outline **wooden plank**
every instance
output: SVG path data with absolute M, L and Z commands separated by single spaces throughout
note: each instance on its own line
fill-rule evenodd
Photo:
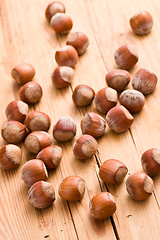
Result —
M 74 226 L 70 214 L 67 203 L 61 203 L 60 201 L 56 201 L 52 207 L 43 211 L 34 209 L 29 203 L 27 193 L 27 189 L 20 179 L 20 167 L 18 170 L 7 173 L 3 171 L 0 173 L 1 185 L 1 224 L 2 226 L 0 234 L 2 239 L 23 239 L 25 235 L 25 239 L 37 239 L 46 237 L 50 239 L 64 239 L 68 238 L 73 239 L 77 238 Z M 2 94 L 1 95 L 1 121 L 5 120 L 4 110 L 9 101 L 12 101 L 17 95 L 18 88 L 11 78 L 10 76 L 10 72 L 13 66 L 19 62 L 24 61 L 32 63 L 37 68 L 34 64 L 40 57 L 47 54 L 47 52 L 43 43 L 44 50 L 38 57 L 36 54 L 38 49 L 37 44 L 39 37 L 36 32 L 38 27 L 40 34 L 43 30 L 43 25 L 38 24 L 40 21 L 41 11 L 37 11 L 36 19 L 35 16 L 34 7 L 41 8 L 38 4 L 31 5 L 25 1 L 11 3 L 10 1 L 3 1 L 1 4 L 1 16 L 2 30 L 1 35 L 3 38 L 1 49 L 3 50 L 1 72 L 3 79 L 3 83 L 1 87 Z M 58 184 L 62 179 L 61 171 L 57 171 L 53 180 L 52 180 L 57 192 Z M 27 160 L 27 153 L 25 153 L 21 165 Z M 23 16 L 23 11 L 24 7 L 29 13 Z M 32 21 L 34 21 L 34 26 L 32 29 Z M 31 41 L 33 36 L 34 34 L 34 42 Z M 50 63 L 50 57 L 49 55 L 48 64 Z M 43 69 L 44 62 L 41 67 Z M 0 144 L 3 144 L 2 139 Z M 30 13 L 32 17 L 30 18 Z
M 42 211 L 36 210 L 29 204 L 27 197 L 27 190 L 20 180 L 20 168 L 16 171 L 7 173 L 0 171 L 0 186 L 1 198 L 0 221 L 1 225 L 0 234 L 1 239 L 22 239 L 25 235 L 27 239 L 45 238 L 50 239 L 103 239 L 116 239 L 110 220 L 100 221 L 93 220 L 89 215 L 88 203 L 90 197 L 106 188 L 102 182 L 100 187 L 98 180 L 98 166 L 94 158 L 84 163 L 74 158 L 72 151 L 73 141 L 61 145 L 63 149 L 64 156 L 60 166 L 52 175 L 50 171 L 49 181 L 53 183 L 57 193 L 59 184 L 63 178 L 71 174 L 81 175 L 87 182 L 87 190 L 82 201 L 68 204 L 60 199 L 59 195 L 52 207 Z M 70 88 L 59 91 L 53 88 L 50 79 L 51 73 L 55 67 L 54 52 L 60 45 L 65 45 L 66 37 L 56 38 L 56 36 L 44 19 L 44 11 L 48 2 L 34 0 L 31 4 L 26 0 L 12 2 L 8 0 L 3 0 L 0 4 L 1 14 L 0 45 L 2 49 L 0 56 L 1 63 L 0 70 L 3 81 L 0 106 L 1 122 L 5 121 L 4 110 L 7 103 L 17 97 L 18 87 L 12 80 L 10 76 L 10 71 L 17 62 L 26 61 L 32 63 L 37 71 L 35 79 L 42 85 L 44 92 L 43 100 L 35 108 L 50 114 L 52 121 L 52 126 L 62 115 L 71 115 L 75 120 L 78 126 L 78 137 L 80 133 L 79 123 L 82 116 L 87 111 L 95 111 L 94 105 L 84 109 L 77 109 L 73 104 L 71 98 L 72 93 Z M 96 90 L 106 86 L 104 77 L 107 70 L 111 70 L 115 66 L 113 55 L 116 48 L 124 41 L 134 42 L 140 56 L 140 60 L 137 66 L 133 69 L 132 74 L 139 67 L 151 68 L 158 74 L 159 57 L 153 45 L 159 49 L 158 4 L 157 0 L 145 2 L 145 8 L 150 10 L 151 14 L 155 17 L 155 29 L 149 37 L 136 37 L 131 31 L 127 20 L 138 10 L 142 10 L 144 6 L 144 1 L 100 1 L 95 0 L 75 1 L 64 0 L 68 14 L 72 17 L 74 24 L 73 31 L 83 31 L 90 37 L 90 46 L 86 54 L 80 57 L 76 70 L 73 87 L 80 83 L 86 83 Z M 107 129 L 105 136 L 99 139 L 99 150 L 96 155 L 98 161 L 102 162 L 108 158 L 114 157 L 124 161 L 129 168 L 130 173 L 141 169 L 140 154 L 146 149 L 159 146 L 159 136 L 157 132 L 159 128 L 159 113 L 157 109 L 159 105 L 158 92 L 158 87 L 153 95 L 148 97 L 143 111 L 135 116 L 135 121 L 130 132 L 119 135 L 113 133 Z M 155 179 L 156 186 L 154 196 L 142 203 L 133 202 L 127 195 L 124 183 L 116 187 L 108 186 L 110 192 L 116 197 L 117 209 L 114 220 L 120 239 L 159 239 L 159 191 L 158 186 L 159 178 Z M 33 156 L 25 152 L 22 163 Z M 152 127 L 152 131 L 147 130 Z
M 53 183 L 57 193 L 58 187 L 63 177 L 73 174 L 82 175 L 87 181 L 87 191 L 82 201 L 77 203 L 72 203 L 69 205 L 60 199 L 59 195 L 52 207 L 42 211 L 34 209 L 29 203 L 27 197 L 27 190 L 21 181 L 18 190 L 16 187 L 20 180 L 20 168 L 15 172 L 14 177 L 8 182 L 8 175 L 5 173 L 1 174 L 2 190 L 5 193 L 1 201 L 6 202 L 9 209 L 5 214 L 2 222 L 1 238 L 20 239 L 25 235 L 27 239 L 37 239 L 45 237 L 51 239 L 77 239 L 77 234 L 84 239 L 115 239 L 115 237 L 111 223 L 109 219 L 104 222 L 97 222 L 89 217 L 88 207 L 89 197 L 100 191 L 100 187 L 94 169 L 94 160 L 85 163 L 81 163 L 72 156 L 72 143 L 63 144 L 64 156 L 60 167 L 54 173 L 50 173 L 49 181 Z M 32 63 L 35 67 L 37 71 L 35 79 L 42 85 L 44 91 L 44 95 L 40 104 L 36 105 L 36 109 L 46 112 L 52 117 L 52 125 L 63 115 L 71 115 L 78 124 L 80 117 L 78 110 L 73 105 L 71 98 L 71 90 L 69 89 L 58 91 L 53 88 L 51 82 L 50 75 L 56 65 L 55 64 L 53 54 L 58 45 L 58 43 L 55 35 L 44 20 L 44 13 L 47 3 L 42 2 L 32 1 L 32 5 L 25 0 L 12 3 L 6 0 L 1 3 L 2 15 L 3 28 L 2 32 L 4 36 L 4 40 L 1 46 L 5 46 L 4 50 L 3 69 L 5 81 L 4 82 L 4 92 L 8 92 L 7 96 L 3 104 L 2 118 L 5 119 L 4 114 L 4 110 L 7 103 L 17 96 L 18 89 L 10 77 L 11 68 L 18 62 L 25 61 Z M 27 159 L 28 153 L 24 153 L 23 164 Z M 16 214 L 13 206 L 20 206 Z M 9 228 L 6 233 L 5 229 L 8 225 L 12 227 L 14 222 L 14 227 Z M 25 9 L 26 13 L 23 17 L 23 9 Z M 6 196 L 11 190 L 11 196 Z M 23 222 L 23 226 L 20 226 L 19 222 Z M 12 191 L 13 180 L 15 185 Z M 5 207 L 0 211 L 5 212 Z M 9 92 L 10 85 L 12 87 Z M 12 88 L 15 94 L 13 95 Z M 13 204 L 11 201 L 13 197 Z
M 88 1 L 88 12 L 90 17 L 90 21 L 94 34 L 96 31 L 95 37 L 101 53 L 105 65 L 108 70 L 114 69 L 115 65 L 113 56 L 116 49 L 122 42 L 131 42 L 135 44 L 138 50 L 140 56 L 140 60 L 136 67 L 130 73 L 134 73 L 138 68 L 142 67 L 151 68 L 158 76 L 158 64 L 156 51 L 152 50 L 154 46 L 158 46 L 157 32 L 159 31 L 155 17 L 155 33 L 154 31 L 147 37 L 136 37 L 131 31 L 128 22 L 129 18 L 136 12 L 139 10 L 144 10 L 144 1 L 138 2 L 132 1 L 128 2 L 124 1 L 116 2 L 118 1 L 101 1 L 101 5 L 96 1 Z M 108 130 L 106 134 L 106 139 L 104 138 L 99 146 L 100 160 L 101 161 L 114 157 L 123 161 L 129 168 L 129 173 L 136 171 L 141 170 L 140 153 L 149 148 L 153 147 L 158 147 L 159 137 L 158 131 L 159 129 L 158 123 L 159 117 L 159 112 L 157 111 L 158 93 L 158 87 L 152 96 L 147 97 L 144 110 L 139 114 L 135 115 L 135 120 L 131 130 L 132 135 L 130 135 L 129 131 L 120 135 L 115 134 Z M 158 179 L 155 180 L 156 185 L 154 195 L 149 199 L 147 201 L 138 203 L 130 199 L 127 195 L 124 183 L 117 187 L 108 186 L 109 190 L 117 198 L 117 210 L 114 219 L 120 238 L 125 239 L 159 239 L 159 206 L 157 202 L 159 198 L 158 185 Z M 149 9 L 152 15 L 156 15 L 156 7 L 159 3 L 155 1 L 155 5 L 146 1 L 145 9 Z M 103 23 L 102 22 L 106 23 L 106 29 Z M 154 120 L 157 124 L 152 124 Z M 96 10 L 100 10 L 101 14 Z

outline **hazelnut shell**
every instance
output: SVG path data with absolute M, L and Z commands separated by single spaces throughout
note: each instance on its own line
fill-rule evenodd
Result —
M 145 172 L 150 176 L 156 176 L 160 174 L 160 150 L 156 148 L 151 148 L 153 149 L 150 149 L 144 152 L 141 158 L 141 160 L 142 166 Z
M 3 146 L 0 150 L 0 168 L 5 170 L 9 170 L 17 168 L 19 165 L 20 164 L 22 155 L 21 150 L 18 146 L 11 144 L 10 144 Z
M 89 205 L 90 213 L 93 217 L 99 220 L 101 220 L 109 217 L 113 215 L 116 210 L 116 205 L 114 197 L 109 193 L 107 192 L 101 192 L 93 197 L 90 201 Z
M 11 76 L 15 79 L 18 84 L 24 84 L 32 80 L 35 74 L 35 70 L 33 66 L 30 64 L 26 63 L 22 63 L 20 64 L 19 64 L 12 69 Z
M 104 118 L 102 118 L 99 114 L 92 112 L 87 113 L 82 119 L 81 122 L 81 129 L 83 134 L 87 134 L 91 135 L 96 138 L 97 137 L 99 137 L 103 135 L 105 131 L 106 126 L 106 122 L 105 122 Z
M 56 168 L 59 164 L 62 158 L 62 148 L 56 145 L 53 145 L 49 146 L 41 150 L 36 157 L 38 159 L 42 160 L 44 162 L 48 169 L 52 169 Z
M 129 45 L 125 44 L 121 46 L 116 50 L 114 57 L 115 57 L 116 64 L 121 68 L 124 69 L 128 70 L 126 69 L 131 69 L 138 61 L 138 57 L 134 49 Z
M 75 33 L 71 33 L 68 35 L 66 44 L 69 45 L 73 46 L 77 51 L 78 53 L 78 55 L 82 55 L 87 49 L 89 45 L 89 40 L 87 36 L 82 32 L 73 32 Z
M 127 166 L 126 168 L 125 164 L 118 160 L 114 159 L 107 159 L 101 166 L 99 172 L 99 177 L 105 182 L 109 184 L 118 184 L 122 182 L 126 175 L 128 171 Z
M 46 133 L 49 129 L 51 124 L 51 120 L 49 116 L 45 113 L 38 111 L 34 111 L 30 113 L 29 114 L 26 118 L 25 121 L 25 125 L 28 129 L 28 130 L 33 132 L 34 131 L 46 131 Z
M 65 7 L 64 4 L 58 1 L 54 1 L 50 3 L 47 7 L 45 12 L 45 16 L 49 23 L 53 15 L 55 15 L 57 13 L 65 13 L 66 9 L 65 11 Z
M 68 176 L 62 181 L 59 187 L 58 194 L 59 192 L 60 197 L 67 201 L 76 201 L 81 200 L 85 192 L 85 183 L 84 179 L 78 176 Z
M 24 143 L 29 152 L 36 154 L 44 148 L 50 145 L 51 145 L 52 141 L 52 140 L 51 136 L 46 132 L 44 131 L 35 131 L 31 133 L 30 133 L 26 138 Z
M 10 102 L 7 106 L 5 110 L 6 118 L 7 116 L 8 121 L 16 121 L 23 122 L 25 119 L 28 112 L 28 106 L 27 104 L 20 100 L 15 100 L 11 102 Z
M 117 106 L 116 106 L 110 110 L 109 111 L 106 116 L 106 120 L 109 128 L 113 130 L 114 132 L 119 133 L 125 132 L 128 128 L 129 129 L 134 120 L 132 116 L 126 108 L 121 105 Z
M 122 91 L 126 88 L 130 81 L 130 77 L 131 79 L 129 72 L 125 70 L 119 69 L 115 69 L 111 71 L 106 74 L 106 82 L 108 86 L 116 90 L 117 91 Z
M 98 148 L 98 143 L 95 138 L 90 135 L 85 134 L 85 135 L 80 136 L 75 142 L 73 148 L 73 153 L 78 159 L 85 160 L 90 158 L 94 155 Z
M 128 177 L 128 178 L 126 182 L 126 187 L 127 191 L 132 199 L 139 201 L 140 201 L 144 200 L 148 198 L 152 195 L 153 189 L 153 182 L 151 178 L 144 172 L 136 172 L 132 174 Z
M 68 46 L 63 47 L 56 51 L 55 55 L 55 59 L 58 65 L 61 66 L 67 66 L 73 68 L 74 68 L 78 61 L 78 56 L 77 52 L 74 47 L 68 45 Z
M 74 104 L 80 107 L 86 106 L 92 103 L 92 101 L 95 95 L 95 91 L 89 86 L 81 84 L 77 86 L 76 87 L 73 92 L 72 97 L 72 101 L 73 99 Z
M 115 106 L 116 106 L 118 98 L 116 90 L 113 89 L 109 87 L 106 87 L 100 90 L 95 94 L 94 101 L 95 105 L 97 110 L 102 113 L 105 114 L 112 108 Z
M 31 187 L 28 192 L 28 197 L 31 204 L 36 208 L 44 209 L 45 208 L 50 206 L 55 200 L 55 192 L 54 187 L 50 183 L 43 181 L 39 181 L 35 183 L 31 186 Z
M 29 82 L 27 83 L 20 88 L 19 92 L 19 96 L 22 101 L 28 104 L 34 104 L 38 102 L 39 102 L 42 97 L 43 93 L 42 88 L 38 83 L 34 82 Z

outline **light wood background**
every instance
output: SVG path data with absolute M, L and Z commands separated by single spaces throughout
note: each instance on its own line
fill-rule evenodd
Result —
M 135 120 L 130 130 L 122 134 L 115 134 L 107 128 L 104 136 L 99 139 L 99 147 L 96 156 L 85 162 L 81 162 L 73 157 L 72 151 L 73 141 L 59 145 L 63 147 L 63 159 L 59 167 L 54 171 L 50 171 L 48 181 L 55 185 L 56 199 L 52 207 L 42 210 L 37 210 L 29 204 L 26 188 L 20 178 L 21 167 L 26 161 L 34 156 L 27 153 L 22 144 L 23 158 L 20 168 L 13 171 L 0 171 L 0 240 L 35 240 L 48 239 L 52 240 L 62 239 L 66 240 L 70 239 L 91 240 L 95 239 L 148 240 L 160 238 L 160 177 L 154 178 L 155 186 L 154 193 L 147 201 L 137 202 L 130 199 L 126 191 L 124 182 L 119 186 L 106 186 L 99 180 L 98 175 L 99 164 L 109 158 L 116 158 L 124 162 L 129 168 L 129 174 L 142 169 L 140 159 L 143 152 L 148 149 L 154 147 L 160 148 L 160 86 L 159 82 L 153 94 L 146 97 L 146 104 L 140 114 L 134 115 Z M 44 12 L 49 0 L 0 0 L 0 7 L 0 113 L 0 127 L 6 119 L 4 112 L 7 104 L 11 101 L 18 98 L 18 91 L 19 87 L 12 79 L 10 75 L 11 69 L 20 62 L 29 62 L 35 67 L 36 71 L 35 81 L 41 84 L 44 92 L 42 100 L 33 108 L 48 113 L 52 120 L 51 135 L 53 126 L 58 119 L 65 115 L 71 115 L 77 123 L 78 130 L 77 137 L 81 134 L 79 123 L 83 115 L 88 111 L 96 111 L 93 105 L 87 108 L 77 109 L 72 102 L 72 89 L 80 83 L 88 84 L 96 91 L 106 86 L 105 81 L 105 74 L 110 70 L 116 67 L 113 56 L 116 49 L 122 43 L 128 42 L 134 44 L 138 51 L 139 61 L 130 74 L 134 74 L 138 68 L 143 67 L 155 72 L 159 78 L 160 54 L 160 30 L 159 26 L 160 20 L 160 2 L 156 0 L 120 0 L 71 0 L 62 0 L 66 7 L 67 13 L 72 17 L 74 25 L 72 31 L 82 31 L 89 35 L 90 45 L 87 53 L 80 57 L 75 72 L 75 76 L 72 86 L 63 90 L 57 90 L 52 85 L 50 77 L 56 65 L 54 58 L 55 49 L 65 45 L 66 37 L 57 37 L 45 19 Z M 89 214 L 88 203 L 92 196 L 102 191 L 106 191 L 106 187 L 116 198 L 117 210 L 113 217 L 102 221 L 94 220 Z M 86 192 L 81 202 L 69 203 L 62 201 L 58 195 L 58 187 L 63 178 L 72 174 L 79 175 L 87 181 L 87 187 Z M 149 36 L 139 37 L 133 34 L 129 25 L 129 20 L 132 15 L 141 10 L 148 10 L 154 18 L 154 28 Z M 0 143 L 2 147 L 4 143 L 1 137 Z

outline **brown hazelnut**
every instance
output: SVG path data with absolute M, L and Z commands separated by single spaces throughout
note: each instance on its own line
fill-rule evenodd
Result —
M 96 195 L 90 200 L 89 204 L 90 214 L 95 218 L 99 220 L 107 218 L 113 215 L 113 214 L 116 210 L 116 206 L 115 199 L 109 192 L 102 192 Z
M 148 198 L 152 195 L 154 184 L 153 185 L 153 180 L 144 172 L 136 172 L 132 174 L 128 177 L 128 178 L 126 182 L 126 187 L 127 191 L 132 199 L 137 200 L 139 201 L 144 200 Z
M 153 21 L 152 17 L 149 12 L 145 11 L 141 11 L 143 12 L 138 13 L 131 18 L 130 21 L 130 25 L 133 31 L 134 32 L 138 35 L 143 35 L 148 34 L 151 30 L 153 25 Z
M 82 55 L 87 49 L 89 45 L 89 40 L 87 36 L 82 32 L 73 32 L 75 33 L 71 33 L 68 35 L 66 44 L 69 45 L 71 45 L 77 50 L 78 54 L 78 55 Z
M 62 67 L 57 67 L 52 74 L 51 78 L 52 80 L 53 85 L 57 88 L 62 88 L 66 87 L 70 85 L 73 79 L 74 75 L 74 71 L 71 67 L 65 66 L 60 66 Z
M 103 163 L 100 168 L 99 173 L 99 177 L 105 182 L 109 184 L 118 184 L 122 182 L 126 175 L 128 171 L 127 166 L 126 168 L 125 164 L 118 160 L 114 159 L 109 159 L 104 162 Z
M 121 46 L 116 50 L 114 57 L 115 57 L 116 64 L 121 68 L 124 69 L 130 69 L 137 63 L 138 59 L 138 57 L 135 50 L 130 45 L 125 44 Z
M 140 91 L 141 92 L 145 95 L 149 94 L 153 92 L 157 84 L 157 76 L 153 73 L 148 71 L 148 70 L 142 68 L 140 69 L 139 69 L 133 77 L 132 84 L 133 88 L 136 90 Z
M 76 201 L 81 200 L 84 195 L 85 191 L 85 183 L 84 179 L 78 176 L 68 176 L 62 181 L 59 187 L 58 194 L 59 192 L 60 197 L 67 201 Z
M 85 135 L 80 136 L 75 142 L 73 148 L 73 153 L 78 159 L 85 160 L 90 158 L 94 155 L 98 148 L 98 143 L 95 138 L 90 135 L 85 134 Z
M 153 149 L 150 149 L 144 152 L 141 158 L 141 161 L 143 169 L 149 176 L 155 176 L 160 174 L 160 150 L 156 148 L 151 148 Z
M 28 187 L 32 186 L 35 182 L 42 180 L 46 181 L 48 177 L 48 173 L 44 163 L 41 160 L 37 159 L 33 159 L 28 161 L 23 165 L 23 166 L 21 170 L 21 178 Z
M 53 15 L 55 15 L 57 13 L 65 13 L 65 8 L 64 4 L 58 1 L 54 1 L 50 3 L 47 7 L 45 12 L 45 16 L 48 21 L 49 23 Z
M 17 121 L 8 121 L 4 123 L 2 127 L 2 136 L 6 142 L 10 143 L 17 144 L 24 140 L 24 139 L 26 136 L 26 130 L 25 126 L 21 123 Z
M 53 134 L 54 138 L 58 141 L 68 141 L 72 139 L 73 139 L 76 134 L 77 128 L 75 123 L 73 119 L 69 116 L 65 116 L 61 118 L 60 118 L 54 126 L 53 129 Z
M 25 119 L 28 112 L 28 106 L 27 104 L 20 100 L 15 100 L 11 102 L 10 102 L 7 106 L 5 110 L 6 118 L 7 116 L 8 121 L 16 121 L 23 122 Z
M 55 59 L 58 65 L 61 66 L 68 66 L 74 68 L 78 61 L 78 56 L 77 52 L 74 47 L 68 45 L 68 46 L 63 47 L 56 51 L 55 55 Z
M 126 131 L 130 127 L 134 120 L 132 116 L 126 108 L 121 105 L 115 107 L 110 110 L 109 111 L 106 116 L 106 120 L 109 128 L 113 130 L 114 132 L 121 133 Z
M 52 146 L 49 146 L 41 150 L 36 157 L 38 159 L 42 160 L 44 162 L 48 169 L 53 169 L 57 167 L 59 165 L 62 158 L 62 148 L 58 146 L 54 145 L 50 145 Z
M 26 63 L 22 63 L 20 64 L 19 64 L 12 69 L 11 76 L 15 79 L 18 84 L 24 84 L 32 80 L 35 74 L 35 70 L 33 66 L 30 64 Z
M 124 91 L 120 94 L 119 100 L 121 105 L 122 105 L 126 108 L 127 108 L 129 112 L 134 113 L 139 112 L 143 107 L 145 102 L 145 98 L 143 94 L 140 92 L 136 90 L 129 89 Z
M 50 21 L 50 24 L 53 29 L 56 33 L 61 35 L 66 34 L 68 34 L 71 29 L 72 29 L 73 23 L 71 17 L 64 13 L 55 13 L 57 14 L 53 15 Z
M 34 82 L 29 82 L 27 83 L 23 86 L 20 88 L 19 92 L 19 96 L 22 101 L 27 103 L 28 104 L 34 104 L 38 102 L 39 102 L 42 97 L 43 94 L 41 86 L 38 83 Z
M 82 119 L 81 122 L 81 129 L 83 134 L 88 134 L 93 136 L 94 137 L 99 137 L 103 135 L 105 131 L 106 126 L 106 122 L 105 122 L 104 118 L 102 118 L 99 114 L 92 112 L 87 113 Z
M 117 91 L 122 91 L 126 88 L 130 81 L 130 77 L 131 79 L 129 72 L 125 70 L 117 69 L 115 69 L 107 73 L 106 78 L 106 82 L 108 86 L 116 90 Z
M 4 169 L 5 170 L 9 170 L 17 168 L 20 164 L 22 155 L 21 153 L 21 149 L 17 146 L 12 144 L 10 144 L 3 146 L 0 150 L 0 168 Z
M 24 143 L 29 152 L 36 154 L 44 148 L 50 145 L 51 145 L 52 141 L 51 137 L 47 132 L 43 131 L 35 131 L 31 133 L 26 137 L 26 138 Z
M 55 191 L 53 185 L 47 182 L 43 181 L 37 181 L 39 182 L 34 183 L 29 190 L 28 193 L 29 200 L 32 205 L 36 208 L 44 209 L 45 208 L 49 207 L 55 200 Z
M 97 110 L 102 113 L 105 114 L 112 108 L 115 106 L 116 106 L 118 98 L 116 90 L 113 89 L 109 87 L 106 87 L 100 90 L 95 94 L 94 101 L 95 105 Z
M 51 123 L 51 120 L 49 116 L 45 113 L 38 111 L 34 111 L 30 113 L 29 114 L 26 118 L 25 121 L 25 125 L 28 129 L 28 130 L 32 132 L 35 131 L 48 131 L 50 127 Z
M 74 90 L 72 95 L 72 99 L 75 104 L 76 105 L 80 107 L 86 106 L 92 103 L 92 101 L 95 95 L 95 91 L 89 86 L 80 84 L 80 85 L 77 86 Z

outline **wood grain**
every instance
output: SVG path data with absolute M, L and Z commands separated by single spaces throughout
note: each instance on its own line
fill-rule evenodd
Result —
M 99 180 L 98 175 L 99 165 L 108 158 L 116 158 L 124 162 L 129 167 L 129 174 L 142 168 L 140 161 L 141 154 L 150 147 L 159 147 L 160 137 L 159 130 L 159 101 L 159 84 L 152 95 L 146 97 L 146 104 L 140 114 L 136 114 L 134 122 L 130 130 L 122 134 L 115 134 L 107 128 L 105 135 L 98 139 L 99 147 L 95 157 L 82 163 L 74 157 L 72 151 L 74 140 L 66 143 L 60 144 L 53 140 L 53 142 L 61 146 L 63 150 L 63 158 L 59 167 L 54 171 L 50 171 L 48 181 L 54 184 L 56 195 L 56 200 L 52 207 L 42 210 L 35 209 L 29 204 L 27 193 L 28 189 L 24 185 L 20 178 L 20 171 L 23 164 L 34 156 L 28 153 L 22 143 L 23 157 L 21 165 L 16 171 L 0 171 L 0 239 L 14 240 L 27 239 L 134 239 L 159 239 L 160 230 L 160 216 L 159 212 L 160 192 L 158 187 L 160 178 L 154 178 L 155 186 L 154 193 L 151 198 L 143 202 L 136 202 L 130 199 L 126 191 L 124 182 L 119 186 L 107 186 Z M 72 101 L 72 92 L 75 86 L 81 83 L 90 85 L 96 91 L 106 86 L 105 75 L 108 71 L 116 67 L 113 56 L 116 49 L 122 42 L 130 42 L 136 46 L 139 56 L 139 61 L 137 65 L 130 73 L 134 74 L 139 67 L 144 67 L 154 71 L 159 78 L 159 56 L 156 52 L 160 49 L 159 40 L 160 32 L 159 28 L 160 14 L 160 5 L 158 0 L 129 1 L 81 0 L 73 1 L 63 0 L 68 14 L 72 17 L 74 25 L 72 31 L 83 31 L 89 36 L 90 45 L 86 53 L 80 57 L 75 70 L 75 77 L 71 87 L 59 91 L 52 86 L 50 76 L 56 65 L 54 58 L 54 52 L 61 46 L 65 46 L 66 36 L 60 37 L 55 34 L 45 19 L 44 12 L 47 5 L 50 1 L 24 0 L 19 1 L 1 0 L 0 5 L 0 18 L 1 22 L 0 33 L 0 68 L 1 78 L 0 113 L 0 125 L 6 120 L 4 112 L 7 104 L 18 96 L 19 87 L 11 78 L 10 73 L 12 68 L 19 62 L 29 62 L 35 67 L 36 71 L 35 81 L 41 84 L 43 91 L 43 97 L 40 103 L 29 109 L 35 109 L 48 113 L 52 120 L 52 125 L 50 131 L 51 136 L 53 126 L 60 117 L 67 115 L 73 116 L 78 128 L 77 137 L 81 135 L 80 122 L 83 115 L 89 111 L 96 111 L 94 104 L 86 108 L 77 109 Z M 116 197 L 117 210 L 113 217 L 102 221 L 94 220 L 89 214 L 88 200 L 97 193 L 108 190 Z M 58 187 L 63 178 L 69 175 L 79 175 L 86 180 L 87 185 L 84 197 L 80 202 L 70 203 L 63 201 L 58 195 Z M 142 37 L 135 36 L 130 29 L 128 21 L 131 16 L 138 11 L 148 8 L 154 19 L 154 28 L 150 35 Z M 1 137 L 0 144 L 5 145 Z

